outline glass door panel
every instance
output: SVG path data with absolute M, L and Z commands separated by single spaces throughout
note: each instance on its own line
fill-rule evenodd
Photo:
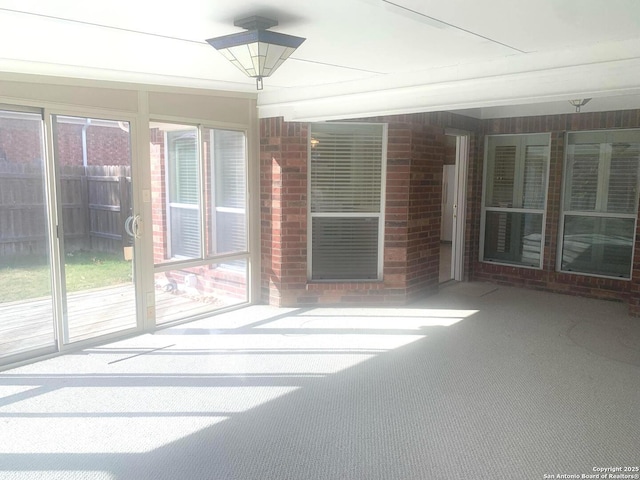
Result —
M 135 328 L 137 324 L 133 261 L 135 220 L 133 216 L 131 162 L 131 145 L 128 122 L 64 116 L 53 116 L 54 152 L 58 176 L 60 224 L 63 233 L 61 257 L 65 298 L 63 305 L 63 322 L 64 342 L 68 343 Z
M 10 362 L 15 356 L 43 349 L 55 349 L 56 345 L 51 284 L 50 247 L 48 240 L 48 222 L 42 114 L 0 110 L 0 364 Z

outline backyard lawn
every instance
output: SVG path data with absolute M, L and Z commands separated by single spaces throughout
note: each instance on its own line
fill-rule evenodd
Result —
M 65 257 L 65 272 L 67 292 L 79 291 L 131 282 L 131 263 L 123 260 L 121 256 L 106 253 L 88 252 L 76 252 Z M 45 257 L 18 257 L 0 260 L 0 303 L 44 297 L 50 294 L 51 283 L 49 267 Z

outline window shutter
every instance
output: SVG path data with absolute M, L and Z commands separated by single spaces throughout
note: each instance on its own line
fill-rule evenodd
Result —
M 488 136 L 484 189 L 485 201 L 482 213 L 483 217 L 482 230 L 483 244 L 481 255 L 482 261 L 493 261 L 530 266 L 540 268 L 543 248 L 542 237 L 546 197 L 549 147 L 548 149 L 549 136 L 544 134 Z
M 598 184 L 600 149 L 600 144 L 584 144 L 571 145 L 569 155 L 573 157 L 570 166 L 570 174 L 571 182 L 570 191 L 568 197 L 568 210 L 573 211 L 594 211 L 596 207 Z
M 513 206 L 513 198 L 515 174 L 516 154 L 517 149 L 515 145 L 497 145 L 495 149 L 494 165 L 492 183 L 492 194 L 488 206 L 503 207 L 509 207 Z
M 563 214 L 563 232 L 561 269 L 568 271 L 622 278 L 631 278 L 633 248 L 637 213 L 638 189 L 640 158 L 640 129 L 611 131 L 583 132 L 568 135 L 567 164 L 565 175 L 565 210 Z
M 523 199 L 522 204 L 522 208 L 540 209 L 544 208 L 546 188 L 546 146 L 532 145 L 528 145 L 525 150 L 524 169 Z
M 638 181 L 638 172 L 640 153 L 639 144 L 618 143 L 613 145 L 612 151 L 608 190 L 607 208 L 607 212 L 614 213 L 625 213 L 634 214 L 637 208 L 636 204 Z

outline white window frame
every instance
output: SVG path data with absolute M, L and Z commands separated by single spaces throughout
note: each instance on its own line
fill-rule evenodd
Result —
M 307 197 L 309 199 L 307 207 L 307 217 L 308 221 L 307 230 L 307 280 L 312 283 L 341 283 L 374 282 L 382 281 L 384 268 L 385 209 L 387 165 L 388 135 L 388 124 L 376 124 L 382 126 L 382 133 L 380 190 L 380 207 L 378 213 L 324 212 L 312 212 L 311 198 L 312 166 L 311 158 L 314 139 L 312 137 L 313 122 L 309 126 L 308 142 Z M 313 279 L 313 218 L 378 218 L 378 236 L 377 277 L 373 279 L 356 278 L 352 279 Z M 342 125 L 346 128 L 358 125 L 373 125 L 370 123 L 342 122 L 330 122 L 334 125 Z
M 479 245 L 479 258 L 481 262 L 512 267 L 534 269 L 539 270 L 543 268 L 545 245 L 546 217 L 548 198 L 550 167 L 550 153 L 551 133 L 531 133 L 529 134 L 511 134 L 489 135 L 485 136 L 482 193 L 481 203 L 482 207 L 481 214 L 481 223 Z M 544 178 L 545 186 L 544 200 L 542 208 L 500 207 L 487 207 L 486 202 L 490 192 L 487 186 L 489 171 L 490 140 L 497 141 L 497 145 L 515 145 L 518 150 L 518 159 L 514 167 L 513 198 L 521 198 L 524 191 L 524 176 L 523 171 L 527 139 L 541 138 L 546 137 L 546 170 Z M 485 244 L 485 233 L 487 212 L 498 212 L 532 214 L 541 214 L 542 218 L 540 258 L 538 265 L 530 265 L 484 258 Z M 493 182 L 490 187 L 493 189 Z
M 635 244 L 635 234 L 637 227 L 638 205 L 640 192 L 636 188 L 635 211 L 629 214 L 604 211 L 607 207 L 613 139 L 614 133 L 627 132 L 637 132 L 640 137 L 640 129 L 610 129 L 608 130 L 598 130 L 566 132 L 564 140 L 563 178 L 558 235 L 558 246 L 556 256 L 556 271 L 567 274 L 630 281 L 633 276 L 633 269 L 635 250 L 634 244 L 631 249 L 630 267 L 628 277 L 615 276 L 571 270 L 563 270 L 562 265 L 564 242 L 565 216 L 577 216 L 595 218 L 609 218 L 634 219 L 633 242 Z M 600 144 L 600 153 L 596 197 L 595 211 L 585 211 L 565 210 L 568 193 L 568 184 L 574 179 L 569 177 L 569 143 L 571 135 L 592 134 L 606 138 Z

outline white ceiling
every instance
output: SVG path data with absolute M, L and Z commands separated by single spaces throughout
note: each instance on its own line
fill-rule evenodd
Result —
M 233 26 L 234 19 L 257 14 L 278 19 L 279 25 L 272 30 L 308 39 L 279 70 L 266 80 L 258 98 L 261 117 L 280 115 L 292 120 L 319 120 L 407 112 L 455 110 L 481 118 L 547 113 L 572 113 L 567 98 L 594 98 L 582 111 L 640 108 L 640 2 L 636 0 L 357 0 L 112 0 L 99 2 L 83 0 L 0 0 L 0 71 L 205 88 L 255 93 L 255 85 L 204 40 L 242 30 Z

